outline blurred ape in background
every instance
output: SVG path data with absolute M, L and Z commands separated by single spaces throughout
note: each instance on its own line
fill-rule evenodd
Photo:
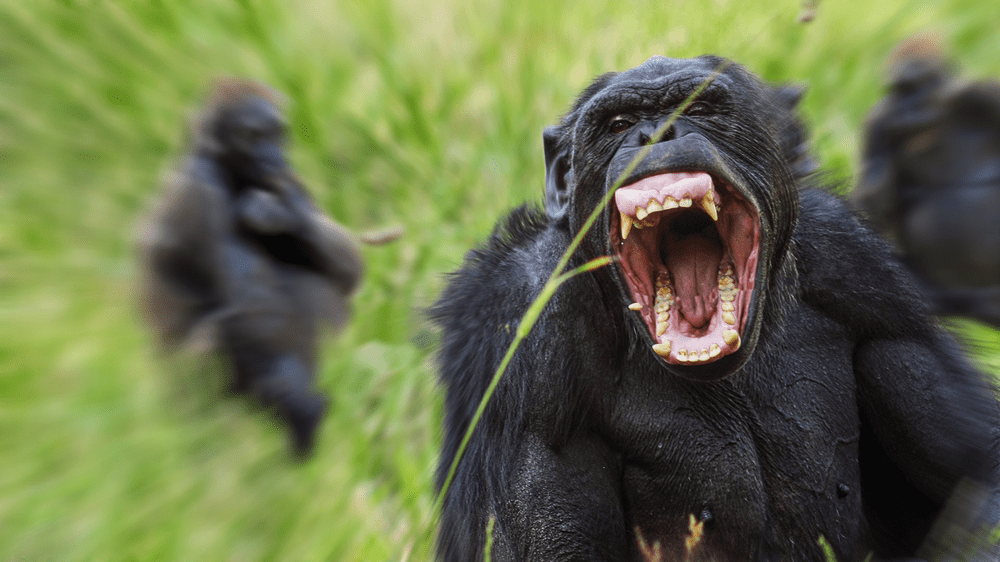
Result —
M 318 330 L 322 322 L 339 329 L 349 318 L 349 298 L 361 279 L 363 263 L 354 237 L 319 211 L 290 168 L 284 153 L 286 119 L 278 108 L 277 94 L 261 84 L 227 78 L 216 83 L 210 102 L 196 121 L 190 152 L 145 223 L 140 244 L 143 306 L 148 320 L 168 347 L 195 343 L 222 353 L 233 372 L 233 390 L 252 394 L 288 424 L 295 452 L 308 455 L 329 400 L 313 388 Z
M 868 216 L 873 226 L 890 239 L 903 259 L 918 275 L 933 311 L 938 314 L 968 316 L 1000 328 L 1000 81 L 962 81 L 936 37 L 923 35 L 909 39 L 897 47 L 888 62 L 888 95 L 875 107 L 868 118 L 861 177 L 852 197 L 853 204 Z

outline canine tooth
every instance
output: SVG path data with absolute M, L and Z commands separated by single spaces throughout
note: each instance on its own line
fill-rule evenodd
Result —
M 635 214 L 637 219 L 641 221 L 643 219 L 649 214 L 647 210 L 641 207 L 636 207 L 636 210 Z
M 629 304 L 628 308 L 633 311 L 637 311 L 641 310 L 644 306 L 640 303 L 636 302 Z
M 633 221 L 629 216 L 624 213 L 620 211 L 621 225 L 621 237 L 624 242 L 627 238 L 633 225 Z
M 668 342 L 655 344 L 652 347 L 653 351 L 660 356 L 665 358 L 668 357 L 671 349 L 671 341 L 666 341 Z
M 679 206 L 677 201 L 672 197 L 667 195 L 662 206 L 664 210 L 667 210 L 675 208 Z
M 725 323 L 731 325 L 735 325 L 735 318 L 733 313 L 729 311 L 724 311 L 722 314 L 722 318 Z
M 714 343 L 710 345 L 709 350 L 709 358 L 713 358 L 717 356 L 721 353 L 721 349 L 719 345 Z
M 688 353 L 686 349 L 679 349 L 676 354 L 676 358 L 680 361 L 684 362 L 688 361 Z
M 706 211 L 713 220 L 714 221 L 718 221 L 718 213 L 714 202 L 713 195 L 714 194 L 713 190 L 709 190 L 706 194 L 701 203 L 702 208 Z
M 702 349 L 699 355 L 699 360 L 703 361 L 707 361 L 710 357 L 708 349 Z
M 723 311 L 734 311 L 735 307 L 733 303 L 731 302 L 723 301 L 720 306 Z
M 741 342 L 739 334 L 734 330 L 728 329 L 723 331 L 723 338 L 726 344 L 735 349 L 739 348 Z

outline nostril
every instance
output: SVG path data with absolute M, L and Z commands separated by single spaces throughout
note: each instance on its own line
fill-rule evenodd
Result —
M 676 137 L 675 127 L 671 126 L 666 128 L 661 136 L 657 142 L 664 142 L 674 140 Z

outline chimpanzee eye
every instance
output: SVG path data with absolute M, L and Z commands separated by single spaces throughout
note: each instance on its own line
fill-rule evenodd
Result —
M 633 126 L 638 121 L 635 117 L 631 115 L 624 114 L 613 117 L 609 122 L 609 131 L 614 134 L 620 134 Z
M 685 111 L 685 114 L 690 115 L 706 115 L 712 113 L 712 107 L 709 103 L 702 101 L 693 101 L 688 107 Z

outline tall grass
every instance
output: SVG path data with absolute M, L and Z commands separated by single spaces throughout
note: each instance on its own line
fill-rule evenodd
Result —
M 435 333 L 422 314 L 467 249 L 486 236 L 501 211 L 524 201 L 540 201 L 543 182 L 540 134 L 594 75 L 636 65 L 652 55 L 689 56 L 710 52 L 732 57 L 772 81 L 806 83 L 810 88 L 804 106 L 821 160 L 835 177 L 850 178 L 856 169 L 858 128 L 865 113 L 879 95 L 881 62 L 893 44 L 915 30 L 932 27 L 944 33 L 970 75 L 1000 75 L 994 13 L 990 3 L 971 1 L 820 3 L 816 21 L 801 26 L 796 2 L 745 1 L 593 3 L 484 0 L 474 3 L 422 0 L 402 2 L 273 1 L 14 1 L 0 4 L 0 560 L 378 560 L 423 559 L 429 548 L 441 400 L 431 364 Z M 340 337 L 325 342 L 319 384 L 334 400 L 313 460 L 301 465 L 290 462 L 281 428 L 253 406 L 222 397 L 219 374 L 183 358 L 162 358 L 137 320 L 132 303 L 134 224 L 185 146 L 186 124 L 212 76 L 249 75 L 286 93 L 293 134 L 290 157 L 317 200 L 335 219 L 356 230 L 401 223 L 407 233 L 393 245 L 365 248 L 368 272 L 355 304 L 355 319 Z M 997 333 L 965 322 L 958 328 L 978 342 L 976 356 L 995 369 L 1000 363 Z

